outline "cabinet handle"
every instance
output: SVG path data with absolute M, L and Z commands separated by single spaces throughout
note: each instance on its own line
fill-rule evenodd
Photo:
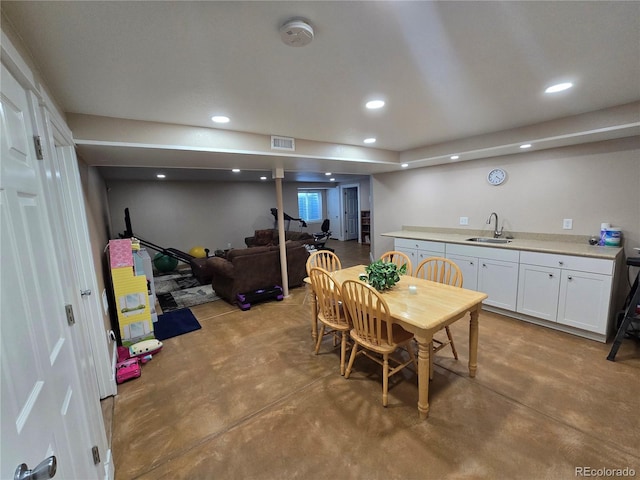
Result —
M 473 266 L 475 264 L 472 262 L 468 262 L 471 263 L 469 264 Z
M 572 280 L 572 276 L 568 276 L 568 278 L 567 276 L 568 280 Z
M 563 263 L 564 262 L 560 261 L 558 262 L 561 267 L 563 264 Z
M 486 264 L 483 263 L 482 266 L 486 268 Z
M 553 278 L 553 274 L 549 274 L 549 278 Z

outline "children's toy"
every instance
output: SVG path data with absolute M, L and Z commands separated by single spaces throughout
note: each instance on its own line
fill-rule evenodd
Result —
M 148 355 L 152 355 L 160 352 L 163 346 L 162 342 L 156 339 L 152 339 L 150 340 L 146 340 L 134 344 L 129 347 L 129 353 L 130 357 L 144 357 Z
M 140 377 L 141 373 L 140 363 L 138 358 L 130 358 L 116 364 L 116 382 L 120 384 L 128 380 Z
M 252 292 L 237 294 L 237 302 L 240 309 L 244 311 L 251 309 L 251 304 L 271 299 L 279 301 L 284 299 L 282 287 L 276 285 L 272 287 L 263 289 L 256 290 Z

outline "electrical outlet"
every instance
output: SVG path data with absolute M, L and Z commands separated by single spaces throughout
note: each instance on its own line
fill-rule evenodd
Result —
M 564 219 L 563 222 L 563 229 L 571 230 L 572 228 L 572 219 Z
M 459 220 L 459 224 L 462 225 L 468 225 L 469 223 L 469 218 L 467 217 L 460 217 Z

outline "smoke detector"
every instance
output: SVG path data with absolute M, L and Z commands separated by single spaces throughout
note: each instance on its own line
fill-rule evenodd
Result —
M 307 45 L 313 40 L 314 34 L 312 26 L 302 20 L 297 19 L 295 20 L 290 20 L 280 27 L 280 33 L 282 41 L 287 45 L 294 47 L 299 47 Z

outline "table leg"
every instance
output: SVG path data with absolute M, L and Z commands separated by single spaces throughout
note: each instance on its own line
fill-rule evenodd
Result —
M 429 409 L 429 404 L 428 400 L 429 390 L 430 364 L 430 358 L 432 354 L 432 338 L 422 340 L 415 339 L 418 341 L 418 391 L 419 395 L 418 404 L 420 419 L 425 419 L 428 417 Z
M 476 376 L 477 364 L 478 342 L 478 322 L 480 306 L 478 308 L 470 312 L 470 319 L 469 342 L 469 374 L 472 378 Z

